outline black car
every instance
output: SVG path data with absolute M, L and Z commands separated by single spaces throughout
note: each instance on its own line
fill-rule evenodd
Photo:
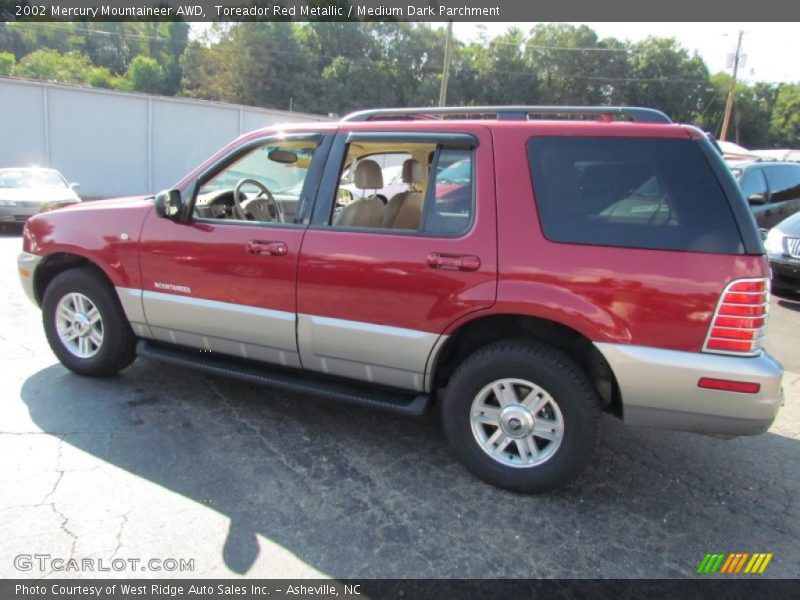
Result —
M 800 291 L 800 211 L 786 219 L 770 230 L 764 244 L 768 254 L 772 271 L 772 286 L 775 291 L 788 290 Z
M 748 162 L 738 163 L 730 168 L 740 185 L 758 225 L 762 230 L 768 230 L 800 210 L 800 163 L 784 162 Z

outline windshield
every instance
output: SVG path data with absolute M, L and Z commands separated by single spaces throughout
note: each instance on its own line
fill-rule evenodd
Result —
M 308 147 L 308 143 L 288 142 L 284 144 L 263 146 L 241 158 L 208 182 L 201 188 L 200 194 L 226 189 L 233 189 L 241 179 L 253 179 L 263 184 L 273 193 L 292 193 L 301 189 L 311 162 L 315 147 Z
M 4 169 L 0 171 L 0 188 L 20 188 L 43 187 L 67 187 L 67 183 L 59 173 L 55 171 L 32 169 Z

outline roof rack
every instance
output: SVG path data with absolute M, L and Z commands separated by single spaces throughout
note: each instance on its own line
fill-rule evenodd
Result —
M 637 122 L 671 124 L 671 119 L 664 113 L 655 109 L 639 107 L 570 106 L 465 106 L 463 107 L 425 107 L 372 109 L 351 113 L 341 119 L 346 122 L 354 122 L 387 119 L 410 118 L 426 119 L 434 116 L 459 115 L 484 115 L 495 114 L 498 120 L 528 120 L 530 115 L 598 115 L 602 120 L 611 121 L 616 116 L 626 116 Z

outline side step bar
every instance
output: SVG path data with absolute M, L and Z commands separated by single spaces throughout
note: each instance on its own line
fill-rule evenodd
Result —
M 430 404 L 430 397 L 425 394 L 415 395 L 411 392 L 356 383 L 319 374 L 281 368 L 218 354 L 202 354 L 195 350 L 181 348 L 148 340 L 139 340 L 137 347 L 137 356 L 199 370 L 210 374 L 226 376 L 278 389 L 312 395 L 411 416 L 421 416 Z

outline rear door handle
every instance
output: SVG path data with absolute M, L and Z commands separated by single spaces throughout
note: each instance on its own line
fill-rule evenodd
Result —
M 246 252 L 252 254 L 266 254 L 274 256 L 284 256 L 288 253 L 288 249 L 285 243 L 281 242 L 270 241 L 250 240 L 245 245 Z
M 426 258 L 426 263 L 430 268 L 446 270 L 475 271 L 479 269 L 481 265 L 479 257 L 472 255 L 460 255 L 436 253 L 431 253 Z

